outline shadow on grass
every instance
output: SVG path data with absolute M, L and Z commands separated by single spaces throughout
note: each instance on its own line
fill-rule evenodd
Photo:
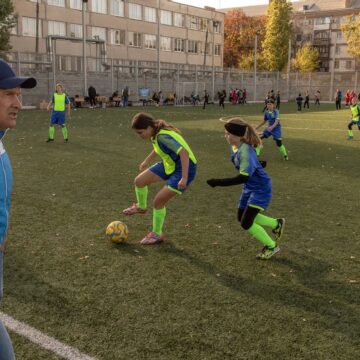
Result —
M 286 286 L 262 283 L 255 280 L 237 276 L 217 268 L 212 264 L 201 260 L 192 254 L 178 248 L 172 243 L 168 243 L 158 250 L 164 254 L 179 257 L 211 276 L 222 285 L 234 291 L 244 293 L 257 298 L 270 305 L 274 303 L 291 307 L 295 307 L 313 313 L 317 317 L 321 317 L 319 321 L 324 328 L 342 333 L 355 341 L 359 341 L 360 323 L 354 320 L 360 318 L 360 308 L 356 309 L 351 306 L 358 304 L 360 296 L 359 288 L 331 281 L 326 280 L 325 276 L 332 269 L 328 263 L 310 256 L 302 257 L 302 265 L 287 258 L 275 258 L 270 261 L 295 271 L 295 275 L 306 289 L 298 287 L 295 291 L 293 284 Z M 266 262 L 259 262 L 259 266 L 263 266 L 266 271 Z

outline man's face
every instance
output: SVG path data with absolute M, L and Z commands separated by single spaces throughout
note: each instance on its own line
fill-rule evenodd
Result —
M 0 130 L 5 130 L 9 128 L 13 128 L 16 126 L 17 114 L 21 108 L 21 104 L 19 98 L 21 91 L 20 87 L 10 89 L 0 89 Z

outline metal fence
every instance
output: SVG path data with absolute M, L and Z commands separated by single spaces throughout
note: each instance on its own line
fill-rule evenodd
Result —
M 339 72 L 331 73 L 321 72 L 305 74 L 297 73 L 242 71 L 236 69 L 205 66 L 163 63 L 149 62 L 107 59 L 105 63 L 102 59 L 92 58 L 87 58 L 87 71 L 85 77 L 81 58 L 56 56 L 53 60 L 44 55 L 35 57 L 30 54 L 10 53 L 5 56 L 18 75 L 35 77 L 39 83 L 35 89 L 23 91 L 23 104 L 38 106 L 42 100 L 48 101 L 57 82 L 63 83 L 69 96 L 82 95 L 87 95 L 86 86 L 94 85 L 98 94 L 110 97 L 114 91 L 120 91 L 127 85 L 130 89 L 130 99 L 134 102 L 139 101 L 139 88 L 149 88 L 151 93 L 160 89 L 165 96 L 170 93 L 177 92 L 177 103 L 184 103 L 184 98 L 189 97 L 192 91 L 202 97 L 205 88 L 209 93 L 211 98 L 217 101 L 217 92 L 225 89 L 228 95 L 230 90 L 236 88 L 247 89 L 247 101 L 263 101 L 270 90 L 280 91 L 282 101 L 293 101 L 300 93 L 304 95 L 305 91 L 309 91 L 311 99 L 316 90 L 321 90 L 321 101 L 333 101 L 336 88 L 340 88 L 344 93 L 347 89 L 354 90 L 357 94 L 360 88 L 358 72 Z

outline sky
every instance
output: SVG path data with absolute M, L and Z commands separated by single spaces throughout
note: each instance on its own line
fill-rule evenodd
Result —
M 269 0 L 195 0 L 197 1 L 191 0 L 173 0 L 173 1 L 190 5 L 193 5 L 199 7 L 210 6 L 216 8 L 222 8 L 237 7 L 248 6 L 259 5 L 268 4 Z

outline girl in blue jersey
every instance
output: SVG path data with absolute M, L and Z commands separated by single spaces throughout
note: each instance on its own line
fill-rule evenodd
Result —
M 141 138 L 152 142 L 153 149 L 150 153 L 140 165 L 138 170 L 142 171 L 135 179 L 135 191 L 137 202 L 133 204 L 128 208 L 122 211 L 124 215 L 144 214 L 147 208 L 147 203 L 148 185 L 162 181 L 166 181 L 165 186 L 155 195 L 153 206 L 153 225 L 152 230 L 139 242 L 143 245 L 155 244 L 164 241 L 162 230 L 166 214 L 166 203 L 177 194 L 182 194 L 195 177 L 196 173 L 196 165 L 197 161 L 189 146 L 181 135 L 179 130 L 175 127 L 162 120 L 155 120 L 151 115 L 144 113 L 137 113 L 132 120 L 132 127 Z M 150 163 L 154 160 L 157 155 L 163 160 L 149 167 Z
M 272 136 L 275 141 L 284 160 L 288 160 L 288 156 L 287 151 L 285 147 L 282 143 L 282 138 L 281 125 L 279 119 L 279 111 L 276 109 L 274 109 L 274 102 L 271 98 L 267 104 L 267 110 L 264 115 L 263 122 L 255 128 L 258 129 L 268 122 L 268 127 L 262 132 L 261 139 L 267 138 Z M 258 156 L 260 153 L 260 147 L 259 146 L 256 151 Z
M 260 213 L 267 208 L 271 200 L 272 192 L 272 187 L 270 178 L 263 168 L 258 159 L 255 149 L 261 146 L 261 140 L 255 129 L 240 118 L 236 116 L 225 123 L 225 138 L 231 146 L 231 160 L 238 172 L 237 176 L 232 178 L 214 179 L 206 180 L 211 187 L 222 186 L 229 186 L 243 184 L 243 188 L 240 198 L 238 208 L 238 220 L 243 228 L 264 245 L 263 249 L 257 256 L 258 259 L 267 260 L 280 251 L 280 248 L 276 244 L 281 237 L 284 229 L 285 219 L 277 219 L 266 216 Z M 263 227 L 265 226 L 271 229 L 275 237 L 272 239 Z

